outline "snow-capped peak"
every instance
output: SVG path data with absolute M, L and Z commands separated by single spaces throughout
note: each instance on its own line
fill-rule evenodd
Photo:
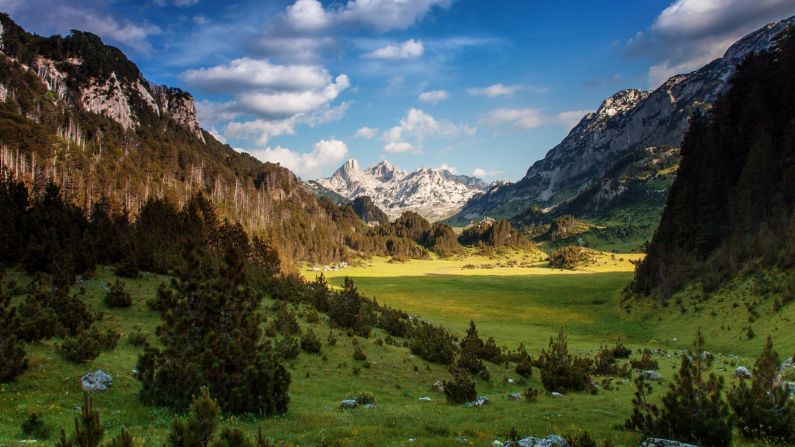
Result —
M 355 160 L 349 160 L 329 178 L 316 180 L 318 184 L 349 199 L 354 199 L 360 196 L 367 196 L 392 219 L 399 217 L 404 211 L 412 210 L 432 221 L 439 220 L 455 213 L 470 198 L 481 193 L 488 187 L 482 180 L 467 176 L 455 175 L 445 169 L 422 168 L 410 173 L 401 170 L 388 161 L 384 160 L 375 165 L 362 170 Z

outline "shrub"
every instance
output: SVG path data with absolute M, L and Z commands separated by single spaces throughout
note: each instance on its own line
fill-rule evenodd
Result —
M 126 308 L 131 306 L 132 302 L 132 297 L 125 288 L 125 283 L 118 279 L 113 283 L 108 283 L 109 291 L 105 294 L 104 300 L 107 305 L 112 308 Z
M 563 437 L 568 443 L 572 447 L 597 447 L 597 444 L 586 430 L 575 434 L 570 434 Z
M 566 337 L 562 331 L 555 338 L 551 338 L 547 349 L 540 354 L 538 361 L 538 366 L 540 370 L 542 384 L 547 391 L 583 391 L 590 383 L 589 369 L 591 364 L 590 360 L 575 357 L 568 352 Z
M 485 342 L 481 351 L 480 357 L 484 360 L 497 364 L 505 360 L 505 357 L 502 349 L 496 345 L 496 342 L 493 337 L 489 337 L 486 342 Z
M 271 325 L 276 332 L 282 335 L 294 335 L 300 332 L 300 326 L 297 318 L 295 314 L 285 302 L 277 302 L 274 304 L 275 312 L 275 318 Z
M 327 344 L 330 346 L 335 346 L 337 341 L 336 337 L 331 329 L 330 331 L 329 329 L 329 333 L 327 337 Z
M 612 349 L 612 354 L 614 358 L 619 359 L 624 359 L 629 358 L 632 353 L 632 350 L 626 347 L 623 343 L 621 339 L 618 339 L 615 346 Z
M 441 326 L 436 327 L 422 321 L 414 327 L 411 334 L 411 338 L 409 342 L 409 347 L 412 353 L 429 362 L 447 365 L 451 364 L 455 357 L 457 351 L 455 341 L 452 335 L 445 329 Z
M 104 427 L 101 422 L 99 413 L 95 408 L 91 397 L 88 392 L 84 392 L 83 397 L 83 404 L 79 416 L 75 418 L 75 432 L 67 440 L 65 430 L 61 429 L 61 436 L 57 446 L 94 447 L 98 447 L 100 444 L 104 435 Z
M 476 387 L 475 382 L 469 372 L 463 369 L 450 366 L 449 371 L 452 376 L 451 382 L 446 380 L 443 382 L 444 392 L 448 402 L 454 404 L 461 404 L 475 400 L 476 396 Z
M 354 351 L 353 356 L 354 360 L 363 361 L 367 360 L 367 356 L 358 344 L 354 346 Z
M 408 315 L 404 312 L 391 308 L 385 307 L 381 309 L 381 313 L 378 322 L 378 327 L 382 328 L 390 335 L 396 337 L 405 337 L 409 328 Z
M 526 356 L 517 362 L 515 370 L 517 374 L 518 374 L 522 377 L 527 378 L 531 377 L 532 373 L 532 361 L 530 356 Z
M 368 300 L 360 295 L 352 280 L 346 276 L 343 288 L 330 302 L 328 314 L 332 326 L 344 329 L 350 329 L 357 335 L 368 338 L 374 318 L 372 312 L 372 303 Z
M 80 364 L 88 362 L 97 358 L 101 352 L 103 347 L 103 336 L 94 328 L 90 331 L 83 331 L 74 336 L 64 339 L 57 349 L 68 360 Z
M 302 336 L 300 344 L 303 350 L 308 353 L 319 353 L 321 349 L 321 342 L 320 340 L 312 329 L 310 329 Z
M 524 398 L 527 402 L 533 402 L 537 401 L 538 397 L 538 390 L 536 390 L 531 387 L 527 387 L 523 392 L 522 394 Z
M 356 402 L 360 405 L 374 404 L 375 400 L 374 396 L 370 393 L 364 392 L 357 394 L 355 398 Z
M 38 413 L 31 413 L 28 417 L 22 424 L 21 428 L 24 435 L 41 440 L 48 439 L 50 430 L 49 429 Z
M 625 377 L 631 375 L 626 365 L 622 366 L 618 364 L 614 355 L 614 350 L 603 346 L 600 349 L 596 356 L 592 370 L 593 374 L 608 376 L 616 376 Z
M 140 347 L 147 346 L 148 342 L 147 335 L 143 333 L 140 326 L 136 325 L 133 329 L 129 334 L 127 338 L 128 343 L 133 346 Z
M 549 265 L 551 268 L 570 269 L 574 269 L 579 265 L 588 261 L 589 258 L 587 250 L 581 247 L 575 246 L 565 246 L 552 251 L 549 256 Z
M 17 338 L 16 332 L 19 325 L 19 319 L 15 308 L 11 307 L 11 296 L 6 293 L 2 287 L 2 282 L 3 276 L 0 272 L 0 360 L 0 383 L 10 381 L 23 372 L 28 368 L 28 362 L 27 355 L 20 342 Z
M 20 320 L 16 332 L 18 339 L 28 342 L 36 342 L 50 338 L 55 335 L 58 324 L 58 320 L 54 311 L 49 307 L 43 304 L 34 296 L 30 296 L 25 302 L 18 306 L 18 314 L 26 316 Z
M 659 368 L 658 361 L 652 357 L 652 352 L 648 349 L 644 349 L 640 359 L 634 359 L 630 360 L 630 365 L 633 369 L 646 370 L 655 370 Z
M 279 341 L 276 346 L 276 350 L 280 358 L 287 360 L 297 358 L 300 352 L 300 344 L 298 338 L 293 336 L 286 336 Z
M 745 437 L 762 441 L 785 444 L 795 442 L 795 403 L 789 397 L 789 390 L 782 386 L 778 379 L 780 361 L 778 354 L 773 350 L 772 339 L 768 336 L 764 349 L 754 365 L 750 387 L 743 378 L 732 389 L 728 394 L 728 401 L 733 411 L 740 433 Z
M 320 322 L 320 318 L 318 313 L 316 310 L 312 309 L 306 314 L 305 320 L 309 323 L 312 324 L 316 324 Z

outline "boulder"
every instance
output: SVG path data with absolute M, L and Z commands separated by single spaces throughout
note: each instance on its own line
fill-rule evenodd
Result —
M 105 391 L 113 384 L 113 379 L 111 375 L 106 373 L 101 369 L 94 372 L 88 373 L 81 377 L 81 383 L 83 391 Z
M 421 397 L 417 400 L 424 402 L 427 402 L 433 400 L 429 397 L 425 396 Z
M 544 438 L 540 438 L 528 437 L 520 440 L 515 444 L 521 447 L 571 447 L 567 441 L 558 435 L 551 434 Z M 502 447 L 511 447 L 511 442 L 505 442 Z
M 553 397 L 558 398 L 565 396 L 561 393 L 557 392 L 552 392 L 549 394 Z
M 658 438 L 649 438 L 642 443 L 640 447 L 698 447 L 693 445 L 677 441 L 669 440 Z
M 512 393 L 508 395 L 508 399 L 511 400 L 521 400 L 522 397 L 520 393 L 516 392 L 518 393 Z
M 643 375 L 646 380 L 659 382 L 663 380 L 663 375 L 660 373 L 656 371 L 652 370 L 647 370 L 643 372 Z
M 742 366 L 738 367 L 734 370 L 734 376 L 737 378 L 751 378 L 751 372 L 746 367 Z
M 436 381 L 433 385 L 433 389 L 437 392 L 444 392 L 444 386 L 442 381 Z
M 358 402 L 354 399 L 345 399 L 347 400 L 342 400 L 340 403 L 340 408 L 345 409 L 353 409 L 358 407 Z
M 484 396 L 479 396 L 473 401 L 464 404 L 465 407 L 479 407 L 485 405 L 488 401 L 488 399 Z

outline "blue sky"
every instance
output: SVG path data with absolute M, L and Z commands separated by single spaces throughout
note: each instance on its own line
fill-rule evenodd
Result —
M 765 23 L 795 14 L 795 0 L 626 0 L 602 1 L 362 0 L 324 1 L 312 0 L 219 2 L 207 0 L 0 0 L 0 7 L 31 32 L 47 35 L 77 29 L 92 31 L 125 51 L 152 82 L 181 87 L 195 95 L 201 125 L 237 149 L 247 151 L 264 160 L 281 162 L 306 179 L 329 175 L 349 157 L 367 166 L 386 158 L 404 169 L 445 166 L 458 173 L 496 179 L 519 180 L 530 165 L 558 143 L 585 113 L 595 110 L 603 99 L 624 88 L 655 88 L 672 74 L 690 71 L 721 55 L 732 42 Z

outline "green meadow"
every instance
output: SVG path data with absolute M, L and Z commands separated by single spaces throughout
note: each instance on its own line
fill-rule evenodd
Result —
M 678 364 L 678 350 L 688 347 L 698 326 L 705 328 L 708 349 L 718 353 L 715 369 L 728 378 L 736 363 L 749 366 L 768 333 L 772 333 L 779 353 L 790 355 L 795 347 L 795 337 L 791 333 L 792 305 L 773 314 L 769 300 L 756 294 L 755 338 L 749 339 L 743 326 L 749 323 L 744 299 L 758 289 L 756 282 L 738 286 L 710 307 L 684 295 L 681 307 L 656 308 L 649 304 L 637 305 L 628 313 L 621 306 L 621 291 L 632 278 L 632 261 L 639 255 L 601 255 L 576 272 L 548 269 L 534 253 L 517 253 L 495 258 L 470 256 L 449 260 L 413 261 L 397 265 L 380 258 L 325 274 L 337 286 L 349 275 L 364 294 L 462 334 L 471 319 L 476 322 L 481 338 L 494 337 L 498 344 L 514 349 L 520 341 L 535 356 L 561 328 L 569 335 L 570 348 L 580 355 L 593 356 L 601 345 L 613 344 L 619 336 L 634 350 L 646 347 L 659 349 L 660 372 L 670 381 Z M 488 446 L 496 439 L 504 440 L 513 426 L 522 436 L 572 433 L 586 429 L 595 439 L 612 441 L 614 445 L 638 446 L 641 436 L 619 428 L 629 414 L 634 387 L 628 379 L 613 379 L 610 387 L 595 395 L 575 393 L 556 398 L 542 393 L 537 402 L 513 401 L 506 397 L 529 386 L 542 391 L 537 370 L 525 381 L 507 366 L 488 364 L 492 380 L 478 382 L 478 394 L 488 397 L 489 403 L 479 409 L 447 405 L 443 394 L 433 391 L 432 383 L 449 377 L 445 368 L 414 357 L 407 348 L 378 343 L 386 334 L 376 329 L 368 339 L 357 339 L 367 355 L 366 362 L 353 360 L 354 339 L 334 330 L 336 345 L 328 346 L 326 320 L 311 324 L 300 318 L 304 329 L 311 327 L 323 340 L 322 353 L 315 355 L 303 353 L 287 363 L 292 375 L 290 410 L 285 415 L 267 419 L 225 418 L 223 424 L 254 433 L 259 429 L 274 440 L 302 446 Z M 40 413 L 51 430 L 50 439 L 33 445 L 52 445 L 61 427 L 70 431 L 81 402 L 80 375 L 101 368 L 115 377 L 111 390 L 94 394 L 109 439 L 125 426 L 144 446 L 162 446 L 176 414 L 170 410 L 143 405 L 137 395 L 140 385 L 133 373 L 141 350 L 125 340 L 137 327 L 154 342 L 159 316 L 144 304 L 168 278 L 150 275 L 126 283 L 135 300 L 130 309 L 108 309 L 102 301 L 113 272 L 101 267 L 93 278 L 80 281 L 73 288 L 103 319 L 96 323 L 99 329 L 113 328 L 122 334 L 118 347 L 83 366 L 66 362 L 55 349 L 58 339 L 29 347 L 30 369 L 12 383 L 0 385 L 0 446 L 30 445 L 21 432 L 21 424 L 31 412 Z M 339 410 L 339 401 L 361 392 L 374 394 L 375 407 Z M 13 270 L 5 276 L 23 285 L 31 278 Z M 302 272 L 309 280 L 317 274 L 308 267 Z M 657 397 L 665 388 L 665 384 L 654 386 Z M 263 310 L 273 302 L 266 297 L 262 302 Z M 755 445 L 738 439 L 737 445 Z

